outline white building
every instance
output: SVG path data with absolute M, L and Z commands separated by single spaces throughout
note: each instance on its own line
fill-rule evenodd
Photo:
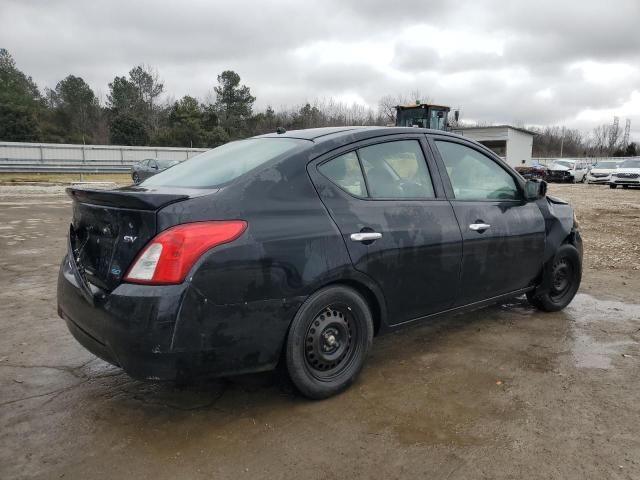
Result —
M 513 167 L 531 163 L 532 155 L 532 148 L 534 132 L 522 128 L 505 125 L 497 125 L 499 126 L 475 127 L 461 127 L 453 128 L 452 132 L 479 142 L 489 148 L 502 158 Z

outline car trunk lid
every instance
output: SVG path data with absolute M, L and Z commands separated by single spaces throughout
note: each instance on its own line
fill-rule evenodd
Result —
M 110 291 L 120 284 L 129 266 L 139 252 L 157 233 L 157 211 L 170 204 L 212 192 L 207 190 L 179 189 L 147 189 L 139 187 L 126 187 L 118 190 L 94 190 L 79 188 L 70 188 L 66 191 L 73 200 L 73 214 L 69 237 L 70 259 L 73 263 L 85 286 L 89 284 L 104 290 Z

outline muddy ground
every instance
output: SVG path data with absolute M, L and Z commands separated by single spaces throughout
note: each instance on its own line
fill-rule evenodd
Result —
M 141 384 L 89 354 L 72 338 L 55 312 L 55 279 L 63 255 L 70 208 L 60 188 L 0 186 L 0 478 L 77 479 L 96 478 L 201 479 L 484 478 L 640 479 L 640 190 L 611 190 L 602 186 L 551 185 L 551 192 L 574 202 L 583 231 L 586 253 L 584 279 L 580 294 L 563 313 L 541 314 L 519 300 L 467 314 L 437 319 L 425 325 L 376 339 L 367 367 L 355 386 L 344 394 L 322 402 L 310 402 L 294 394 L 288 384 L 267 374 L 206 383 L 180 391 L 170 384 Z

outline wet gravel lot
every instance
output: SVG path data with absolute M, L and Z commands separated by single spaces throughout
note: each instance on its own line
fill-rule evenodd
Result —
M 55 287 L 58 265 L 64 253 L 71 204 L 60 187 L 0 186 L 0 478 L 59 478 L 214 479 L 471 478 L 588 478 L 639 479 L 640 471 L 640 190 L 618 190 L 586 185 L 551 185 L 550 192 L 574 202 L 583 231 L 586 255 L 583 287 L 573 303 L 563 312 L 543 315 L 519 300 L 462 315 L 439 318 L 427 324 L 377 339 L 367 366 L 359 381 L 346 394 L 321 402 L 309 402 L 294 394 L 287 382 L 269 374 L 214 381 L 180 390 L 170 384 L 152 384 L 135 381 L 86 352 L 70 335 L 56 314 Z

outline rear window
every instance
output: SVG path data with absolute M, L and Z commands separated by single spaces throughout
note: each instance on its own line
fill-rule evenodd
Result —
M 231 142 L 203 153 L 170 168 L 144 181 L 141 185 L 146 187 L 155 186 L 168 186 L 197 188 L 214 187 L 226 184 L 255 168 L 267 162 L 292 151 L 296 148 L 310 142 L 304 140 L 288 138 L 260 138 Z

